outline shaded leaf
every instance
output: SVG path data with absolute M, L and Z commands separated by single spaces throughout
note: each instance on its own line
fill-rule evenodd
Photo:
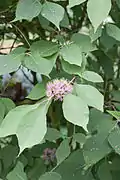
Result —
M 55 172 L 48 172 L 46 173 L 39 178 L 39 180 L 61 180 L 61 178 L 60 174 L 59 174 Z
M 119 142 L 120 134 L 120 130 L 119 129 L 115 129 L 115 130 L 111 132 L 108 138 L 108 140 L 111 146 L 115 151 L 116 153 L 120 155 L 120 140 Z
M 14 171 L 12 171 L 7 175 L 7 179 L 10 180 L 27 180 L 27 177 L 24 171 L 24 168 L 22 163 L 20 162 L 18 162 L 16 166 L 13 170 Z
M 66 139 L 62 141 L 56 152 L 57 164 L 59 165 L 60 164 L 69 156 L 70 152 L 70 145 L 69 144 L 70 140 L 68 139 Z

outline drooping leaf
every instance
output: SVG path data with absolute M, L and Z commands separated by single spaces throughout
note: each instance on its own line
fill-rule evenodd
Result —
M 28 98 L 34 100 L 40 99 L 41 98 L 45 96 L 46 94 L 45 89 L 45 85 L 43 83 L 39 83 L 35 85 L 30 93 L 27 97 Z
M 61 180 L 61 178 L 60 174 L 59 174 L 55 172 L 48 172 L 46 173 L 39 178 L 39 180 Z
M 63 110 L 64 116 L 66 119 L 67 120 L 72 123 L 74 124 L 82 127 L 86 130 L 87 130 L 87 126 L 89 118 L 89 110 L 87 105 L 86 102 L 85 102 L 80 98 L 74 95 L 70 94 L 66 96 L 65 97 L 63 101 Z
M 88 81 L 100 83 L 100 82 L 104 82 L 103 81 L 102 77 L 98 74 L 92 71 L 84 71 L 82 74 L 82 78 L 83 78 Z
M 14 21 L 25 19 L 31 21 L 34 17 L 38 16 L 42 8 L 42 6 L 39 0 L 27 0 L 23 1 L 25 0 L 20 0 L 17 5 L 16 13 L 16 17 Z
M 108 35 L 112 37 L 118 41 L 120 41 L 120 35 L 119 37 L 120 31 L 120 29 L 116 26 L 113 24 L 106 24 L 106 31 Z
M 70 140 L 68 139 L 66 139 L 62 141 L 56 152 L 57 164 L 59 165 L 60 164 L 69 156 L 70 152 L 70 145 L 69 144 Z
M 61 20 L 63 19 L 64 15 L 64 8 L 61 6 L 55 3 L 49 2 L 45 2 L 43 5 L 41 13 L 41 15 L 47 19 L 51 22 L 59 29 L 59 25 Z
M 13 52 L 12 52 L 8 55 L 0 55 L 0 75 L 7 74 L 5 73 L 10 73 L 17 70 L 21 64 L 21 62 L 24 56 L 25 49 L 21 47 L 16 48 Z
M 13 170 L 14 171 L 12 171 L 7 175 L 7 179 L 10 180 L 27 180 L 27 177 L 24 171 L 24 168 L 22 163 L 20 162 L 18 162 L 16 166 Z
M 76 92 L 79 97 L 88 105 L 93 107 L 101 111 L 103 111 L 104 99 L 103 95 L 94 87 L 90 85 L 80 85 L 76 84 L 75 87 Z
M 81 4 L 87 0 L 76 0 L 72 1 L 74 0 L 69 0 L 69 7 L 73 7 L 77 5 Z
M 48 101 L 44 102 L 40 103 L 42 104 L 29 105 L 25 105 L 19 106 L 10 111 L 2 122 L 1 126 L 0 127 L 0 137 L 4 137 L 10 135 L 16 134 L 16 136 L 17 136 L 20 149 L 20 153 L 26 148 L 31 147 L 36 144 L 40 143 L 43 139 L 44 135 L 45 135 L 47 130 L 46 123 L 46 115 L 48 107 Z M 28 135 L 29 133 L 29 137 Z
M 45 139 L 49 141 L 54 141 L 60 138 L 61 137 L 61 133 L 57 130 L 53 128 L 49 128 L 48 127 L 47 132 L 45 136 Z
M 63 48 L 61 50 L 61 54 L 64 60 L 71 64 L 78 65 L 76 66 L 81 66 L 82 60 L 82 54 L 81 50 L 77 45 L 72 43 L 72 44 L 67 45 L 63 46 Z
M 97 47 L 93 44 L 92 43 L 90 37 L 87 35 L 79 33 L 76 33 L 72 35 L 71 41 L 73 42 L 80 47 L 81 51 L 84 52 L 89 53 L 87 52 L 94 51 L 96 48 Z
M 101 0 L 96 0 L 98 1 L 94 0 L 89 0 L 87 6 L 87 10 L 88 16 L 95 30 L 96 31 L 98 27 L 107 17 L 110 11 L 111 7 L 111 0 L 105 0 L 107 1 Z M 98 8 L 97 9 L 96 11 L 96 6 L 97 7 L 100 7 Z

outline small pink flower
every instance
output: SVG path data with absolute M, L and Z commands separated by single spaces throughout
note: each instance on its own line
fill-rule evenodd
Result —
M 58 80 L 60 79 L 56 79 L 52 81 L 47 83 L 46 92 L 47 97 L 52 98 L 56 101 L 57 100 L 58 100 L 62 101 L 64 96 L 72 92 L 73 88 L 72 84 L 70 83 L 71 82 L 65 79 L 62 79 Z

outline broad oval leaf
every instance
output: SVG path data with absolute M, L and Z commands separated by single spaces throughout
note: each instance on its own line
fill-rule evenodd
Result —
M 59 49 L 58 44 L 48 41 L 40 40 L 42 41 L 38 41 L 34 43 L 33 43 L 30 49 L 31 49 L 31 52 L 36 53 L 34 52 L 40 53 L 38 54 L 42 57 L 45 57 L 50 56 L 58 52 Z
M 42 8 L 42 6 L 39 0 L 20 0 L 17 5 L 16 13 L 16 17 L 14 21 L 25 19 L 31 21 L 34 17 L 38 16 Z
M 71 41 L 80 47 L 81 51 L 84 52 L 88 53 L 88 52 L 96 50 L 96 46 L 93 44 L 92 43 L 90 37 L 87 35 L 79 33 L 76 33 L 72 35 Z
M 63 107 L 62 105 L 64 116 L 66 119 L 67 120 L 72 123 L 74 124 L 82 127 L 86 130 L 87 130 L 87 126 L 89 119 L 89 110 L 87 105 L 86 102 L 85 102 L 80 98 L 74 95 L 70 94 L 66 96 L 65 97 L 63 101 Z
M 46 173 L 39 178 L 39 180 L 61 180 L 61 178 L 60 174 L 59 174 L 55 172 L 48 172 Z
M 39 143 L 43 140 L 44 136 L 45 135 L 47 130 L 46 123 L 46 115 L 48 107 L 48 100 L 45 102 L 41 102 L 41 104 L 29 105 L 25 105 L 19 106 L 10 111 L 5 118 L 2 123 L 0 127 L 0 137 L 4 137 L 6 136 L 15 134 L 17 136 L 20 149 L 20 153 L 26 148 L 32 147 L 34 145 Z
M 98 83 L 103 82 L 103 81 L 102 77 L 98 74 L 92 71 L 84 71 L 81 76 L 83 76 L 81 77 L 85 79 L 85 80 Z
M 76 92 L 79 97 L 88 105 L 93 107 L 101 111 L 103 111 L 104 99 L 103 95 L 94 87 L 90 85 L 82 85 L 76 84 L 75 87 Z
M 0 75 L 7 74 L 5 73 L 10 73 L 17 70 L 21 64 L 22 59 L 23 61 L 25 49 L 21 47 L 20 47 L 18 48 L 17 48 L 8 55 L 0 55 Z
M 72 43 L 72 44 L 67 45 L 63 46 L 64 47 L 60 50 L 62 51 L 60 52 L 64 60 L 71 64 L 78 65 L 76 66 L 81 66 L 82 60 L 82 54 L 81 50 L 77 45 Z
M 87 0 L 69 0 L 69 6 L 70 8 L 75 6 L 81 4 Z
M 48 76 L 49 74 L 52 70 L 56 60 L 57 56 L 57 54 L 55 54 L 49 57 L 45 58 L 41 57 L 39 53 L 40 52 L 32 52 L 32 53 L 26 56 L 24 62 L 25 66 L 29 69 L 30 69 L 35 72 Z
M 107 17 L 110 11 L 111 7 L 111 0 L 96 0 L 98 1 L 94 0 L 88 0 L 87 6 L 87 10 L 88 16 L 95 30 L 96 31 L 98 27 Z M 96 11 L 96 7 L 98 7 L 97 9 Z
M 43 5 L 41 13 L 41 15 L 47 19 L 51 22 L 59 29 L 59 25 L 61 20 L 63 19 L 64 15 L 64 8 L 61 6 L 55 3 L 49 2 L 45 2 Z
M 70 154 L 70 144 L 69 146 L 70 140 L 68 139 L 64 139 L 61 143 L 56 152 L 57 164 L 58 165 L 62 163 Z
M 32 90 L 27 97 L 28 98 L 33 100 L 37 100 L 45 96 L 46 94 L 45 85 L 43 83 L 39 83 L 35 85 Z

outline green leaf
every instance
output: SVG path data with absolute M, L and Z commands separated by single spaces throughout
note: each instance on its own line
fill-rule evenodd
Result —
M 27 0 L 23 1 L 25 0 L 20 0 L 17 5 L 16 13 L 16 17 L 14 21 L 25 19 L 31 21 L 32 21 L 33 18 L 39 15 L 40 12 L 42 8 L 42 6 L 39 0 Z
M 103 111 L 104 99 L 103 95 L 94 87 L 90 85 L 82 85 L 76 84 L 75 87 L 76 92 L 79 97 L 88 105 L 93 107 L 101 111 Z
M 27 177 L 24 171 L 24 168 L 22 163 L 20 162 L 18 162 L 14 169 L 13 168 L 13 172 L 12 170 L 7 176 L 7 179 L 10 180 L 27 180 Z
M 15 104 L 11 99 L 7 98 L 1 98 L 1 100 L 0 100 L 3 104 L 5 108 L 5 114 L 6 114 L 11 110 L 14 108 L 15 108 Z
M 87 6 L 87 10 L 88 16 L 93 26 L 95 31 L 96 31 L 98 27 L 107 17 L 110 11 L 111 7 L 111 0 L 96 0 L 98 1 L 94 0 L 88 0 Z M 96 11 L 96 7 L 98 7 L 97 9 Z
M 61 6 L 55 3 L 49 2 L 45 2 L 43 5 L 41 13 L 41 15 L 47 19 L 51 22 L 59 29 L 59 25 L 61 20 L 63 19 L 64 15 L 64 8 Z
M 98 74 L 92 71 L 84 71 L 81 76 L 82 76 L 82 78 L 88 81 L 99 83 L 104 81 L 103 80 L 102 77 Z
M 81 73 L 81 67 L 78 66 L 73 64 L 69 64 L 69 63 L 63 60 L 61 62 L 63 70 L 69 74 L 73 74 L 80 75 Z
M 112 24 L 106 24 L 106 31 L 108 35 L 112 37 L 118 41 L 120 41 L 120 29 L 116 26 Z
M 70 8 L 75 6 L 81 4 L 87 0 L 76 0 L 72 1 L 74 0 L 69 0 L 69 6 Z
M 29 55 L 25 57 L 24 63 L 27 68 L 30 69 L 35 72 L 48 76 L 49 74 L 52 70 L 56 60 L 57 56 L 57 54 L 55 54 L 49 57 L 45 58 L 41 57 L 39 53 L 40 52 L 32 52 L 32 54 L 29 54 Z
M 2 102 L 1 100 L 0 103 L 0 123 L 1 125 L 3 118 L 4 120 L 5 112 L 5 107 Z
M 114 129 L 116 123 L 117 122 L 113 121 L 112 115 L 111 117 L 110 115 L 97 110 L 98 109 L 91 109 L 90 112 L 90 116 L 88 126 L 88 130 L 91 132 L 96 132 L 104 134 L 105 137 L 107 138 L 107 137 L 111 131 L 113 129 Z
M 61 180 L 61 178 L 60 174 L 59 174 L 55 172 L 48 172 L 46 173 L 39 178 L 39 180 Z
M 76 33 L 72 35 L 71 41 L 80 47 L 81 51 L 84 52 L 88 53 L 88 52 L 96 50 L 96 46 L 93 44 L 92 43 L 90 37 L 88 35 L 77 33 Z
M 45 135 L 47 130 L 46 123 L 46 115 L 49 103 L 47 99 L 46 102 L 41 102 L 41 104 L 29 105 L 25 105 L 19 106 L 10 111 L 5 118 L 2 123 L 0 127 L 0 137 L 4 137 L 6 136 L 15 134 L 17 136 L 20 149 L 20 153 L 26 148 L 28 148 L 34 146 L 34 145 L 39 143 L 43 140 L 44 136 Z M 28 135 L 29 133 L 29 137 Z
M 93 27 L 90 31 L 90 37 L 93 43 L 93 41 L 96 41 L 100 36 L 101 38 L 102 32 L 102 26 L 99 26 L 96 31 L 97 32 L 94 32 L 94 28 Z
M 82 127 L 86 130 L 87 130 L 87 126 L 89 119 L 89 110 L 87 104 L 80 98 L 74 95 L 70 94 L 66 96 L 65 97 L 63 101 L 63 110 L 64 116 L 66 119 L 67 120 L 72 123 L 74 124 Z
M 59 48 L 58 44 L 48 41 L 40 40 L 41 41 L 34 42 L 31 47 L 32 48 L 30 48 L 32 53 L 40 53 L 38 54 L 42 57 L 47 57 L 52 55 L 58 52 Z
M 47 131 L 46 136 L 45 134 L 45 139 L 52 142 L 53 141 L 57 140 L 58 139 L 62 136 L 60 132 L 56 129 L 52 128 L 48 128 Z
M 90 171 L 88 173 L 88 171 L 85 173 L 83 173 L 83 169 L 81 168 L 83 168 L 85 164 L 82 152 L 79 150 L 72 152 L 70 156 L 61 164 L 57 167 L 55 171 L 58 173 L 62 176 L 62 180 L 80 180 L 78 179 L 83 180 L 94 180 Z
M 62 55 L 63 59 L 71 64 L 72 64 L 76 65 L 81 66 L 82 60 L 82 55 L 81 50 L 77 45 L 72 43 L 73 44 L 66 45 L 62 47 L 60 54 Z
M 101 134 L 94 136 L 93 136 L 87 140 L 83 147 L 83 152 L 86 164 L 87 165 L 92 165 L 96 163 L 103 158 L 112 151 L 112 150 L 109 145 L 107 141 L 108 140 L 104 138 L 107 138 L 103 136 L 105 135 L 101 133 Z
M 70 144 L 69 146 L 70 140 L 68 139 L 64 139 L 61 143 L 56 152 L 57 164 L 58 166 L 60 164 L 69 156 L 70 152 Z
M 24 55 L 25 49 L 21 47 L 19 47 L 17 48 L 8 55 L 0 55 L 0 75 L 7 74 L 5 73 L 10 73 L 17 70 L 21 64 L 21 62 L 24 57 Z
M 40 99 L 41 98 L 45 96 L 46 94 L 45 85 L 43 83 L 39 83 L 35 85 L 30 93 L 27 97 L 28 98 L 34 100 Z
M 115 129 L 115 130 L 111 132 L 108 138 L 108 140 L 111 146 L 115 151 L 116 153 L 120 155 L 120 138 L 119 140 L 120 136 L 120 130 L 119 129 Z
M 84 134 L 80 133 L 76 133 L 73 135 L 73 139 L 77 142 L 80 143 L 81 146 L 83 146 L 83 145 L 86 141 L 86 136 Z
M 63 27 L 70 29 L 69 28 L 69 19 L 67 13 L 65 11 L 64 16 L 61 22 L 60 21 L 60 26 Z
M 114 117 L 119 120 L 120 118 L 120 112 L 118 111 L 108 111 L 108 113 L 112 115 Z

